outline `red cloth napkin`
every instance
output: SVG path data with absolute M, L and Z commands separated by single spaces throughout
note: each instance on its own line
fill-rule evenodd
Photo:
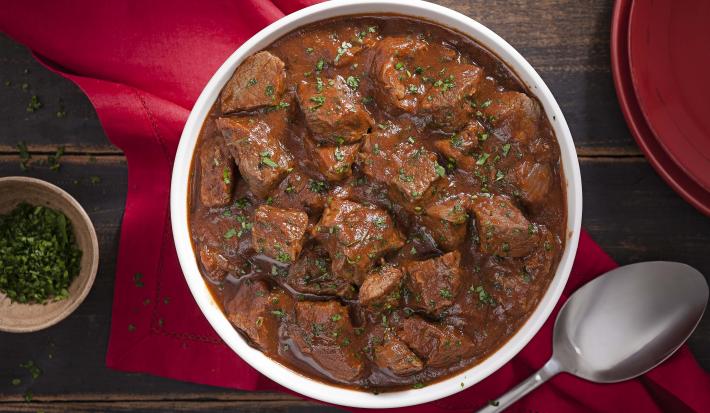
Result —
M 40 62 L 79 85 L 95 107 L 107 135 L 128 156 L 129 186 L 122 227 L 116 277 L 110 341 L 105 363 L 117 370 L 146 373 L 187 381 L 246 390 L 285 390 L 253 370 L 223 343 L 203 317 L 188 290 L 177 261 L 170 228 L 168 203 L 171 169 L 179 137 L 190 109 L 211 75 L 239 45 L 263 27 L 286 14 L 311 4 L 312 0 L 234 0 L 138 2 L 82 0 L 69 3 L 52 1 L 15 2 L 3 0 L 0 29 L 32 50 Z M 599 385 L 562 374 L 513 406 L 512 411 L 609 412 L 710 411 L 710 376 L 700 368 L 685 346 L 675 356 L 641 378 L 613 385 Z M 537 335 L 519 355 L 486 380 L 449 398 L 401 411 L 416 412 L 470 411 L 493 399 L 543 365 L 551 354 L 551 333 L 556 311 Z M 586 235 L 582 235 L 574 268 L 561 302 L 580 285 L 617 265 Z

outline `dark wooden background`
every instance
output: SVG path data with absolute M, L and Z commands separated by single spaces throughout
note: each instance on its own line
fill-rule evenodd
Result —
M 34 334 L 0 334 L 0 411 L 166 411 L 253 411 L 324 412 L 335 411 L 280 394 L 236 392 L 142 375 L 121 373 L 107 369 L 104 364 L 110 322 L 116 252 L 127 186 L 127 166 L 123 154 L 108 141 L 88 100 L 74 84 L 40 67 L 24 47 L 0 34 L 0 176 L 26 175 L 48 180 L 64 188 L 85 206 L 97 228 L 101 250 L 101 263 L 96 282 L 88 298 L 70 318 L 51 328 Z M 584 225 L 599 244 L 621 264 L 650 260 L 672 260 L 688 263 L 710 277 L 710 219 L 697 212 L 666 186 L 643 157 L 629 133 L 617 103 L 610 69 L 609 40 L 612 0 L 589 1 L 537 0 L 521 1 L 443 1 L 439 2 L 478 20 L 509 41 L 539 71 L 557 99 L 572 130 L 581 163 L 584 197 Z M 34 160 L 45 159 L 61 144 L 67 148 L 58 173 L 37 165 L 27 172 L 22 172 L 16 143 L 26 141 Z M 710 370 L 710 317 L 706 316 L 688 343 L 703 367 Z M 35 380 L 18 364 L 33 360 L 44 372 Z M 43 107 L 33 113 L 26 110 L 32 95 L 38 96 Z M 29 390 L 34 396 L 31 404 L 23 399 Z M 22 384 L 12 385 L 13 378 L 21 378 Z

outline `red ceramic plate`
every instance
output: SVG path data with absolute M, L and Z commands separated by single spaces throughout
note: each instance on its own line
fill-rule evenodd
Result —
M 629 20 L 628 49 L 632 81 L 640 107 L 649 126 L 660 143 L 675 162 L 706 191 L 710 191 L 710 71 L 710 27 L 707 22 L 710 17 L 710 1 L 635 0 L 632 4 Z
M 628 26 L 632 0 L 617 0 L 614 7 L 611 36 L 611 55 L 612 71 L 618 98 L 624 116 L 632 134 L 649 161 L 661 176 L 677 193 L 703 213 L 710 216 L 710 193 L 698 184 L 681 169 L 667 153 L 647 124 L 636 97 L 632 82 L 628 58 Z

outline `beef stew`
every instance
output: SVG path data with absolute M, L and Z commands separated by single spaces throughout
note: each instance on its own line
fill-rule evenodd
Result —
M 529 317 L 549 285 L 565 245 L 567 215 L 559 146 L 539 103 L 502 61 L 464 35 L 425 21 L 390 14 L 332 18 L 295 30 L 242 62 L 228 82 L 203 125 L 191 167 L 189 210 L 190 231 L 200 270 L 228 319 L 250 344 L 272 358 L 309 377 L 334 384 L 377 392 L 424 386 L 479 363 L 505 343 Z

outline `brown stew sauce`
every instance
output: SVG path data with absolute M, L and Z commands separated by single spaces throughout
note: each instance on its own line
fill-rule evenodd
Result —
M 539 103 L 502 61 L 462 34 L 425 21 L 390 15 L 342 17 L 318 22 L 289 33 L 243 63 L 227 85 L 205 121 L 191 167 L 189 218 L 192 240 L 201 271 L 214 296 L 236 329 L 255 347 L 277 361 L 305 375 L 324 382 L 376 392 L 423 386 L 478 364 L 505 343 L 533 312 L 555 273 L 565 242 L 566 217 L 564 188 L 558 143 Z

